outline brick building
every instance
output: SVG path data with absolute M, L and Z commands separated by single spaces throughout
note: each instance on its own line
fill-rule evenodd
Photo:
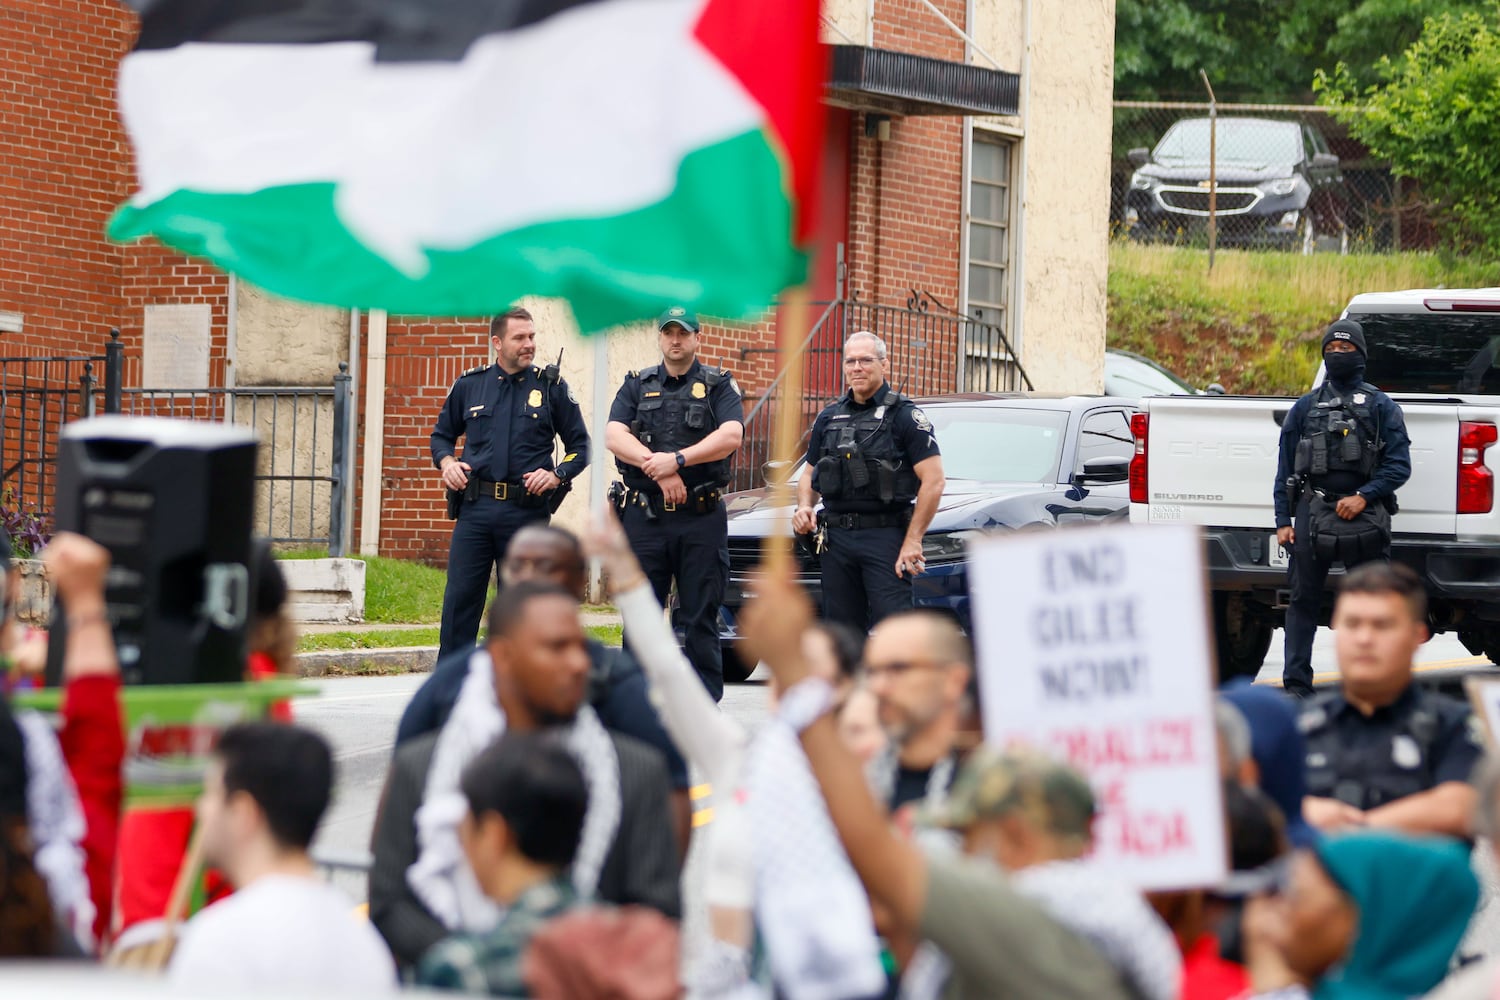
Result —
M 1095 391 L 1102 376 L 1114 0 L 932 0 L 941 17 L 922 0 L 825 0 L 825 39 L 834 46 L 819 253 L 813 266 L 806 413 L 839 389 L 838 345 L 852 329 L 874 327 L 891 343 L 896 383 L 915 392 L 1022 385 L 1021 368 L 1035 389 Z M 131 190 L 131 156 L 114 106 L 114 73 L 134 34 L 133 16 L 116 0 L 10 0 L 0 13 L 0 356 L 99 354 L 110 326 L 122 330 L 127 388 L 186 371 L 202 372 L 207 387 L 327 386 L 341 361 L 354 377 L 352 528 L 356 550 L 440 562 L 446 558 L 448 530 L 426 437 L 447 390 L 461 370 L 489 359 L 486 320 L 353 314 L 280 304 L 207 266 L 154 246 L 113 246 L 101 236 L 109 213 Z M 605 340 L 578 338 L 565 305 L 536 302 L 543 359 L 566 347 L 564 370 L 590 419 L 598 396 L 606 409 L 624 371 L 653 362 L 654 338 L 650 330 L 621 331 Z M 774 311 L 758 321 L 713 325 L 705 336 L 706 355 L 734 370 L 753 408 L 779 372 Z M 741 465 L 747 482 L 764 459 L 771 406 L 758 411 Z M 206 305 L 191 329 L 167 324 L 162 306 Z M 0 403 L 7 448 L 0 469 L 14 465 L 10 417 Z M 561 512 L 564 523 L 578 523 L 587 504 L 572 498 Z M 172 364 L 171 352 L 192 353 L 194 365 Z M 296 502 L 265 492 L 262 504 Z M 310 470 L 326 464 L 314 445 Z M 326 518 L 326 496 L 309 513 Z

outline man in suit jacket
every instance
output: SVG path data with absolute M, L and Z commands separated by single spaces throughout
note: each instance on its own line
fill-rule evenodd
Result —
M 658 752 L 630 738 L 604 730 L 586 703 L 590 664 L 576 599 L 562 587 L 524 582 L 502 590 L 492 605 L 486 649 L 489 671 L 471 674 L 444 729 L 403 743 L 395 755 L 375 827 L 369 889 L 371 918 L 403 968 L 412 964 L 437 941 L 454 931 L 482 929 L 489 916 L 457 843 L 457 824 L 463 810 L 451 811 L 461 768 L 503 731 L 533 731 L 551 727 L 563 728 L 589 780 L 590 810 L 574 875 L 581 891 L 609 903 L 648 905 L 675 919 L 680 916 L 678 848 L 672 828 L 667 771 Z

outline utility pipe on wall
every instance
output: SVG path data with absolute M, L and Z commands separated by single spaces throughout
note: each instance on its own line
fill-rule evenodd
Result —
M 361 458 L 362 472 L 362 497 L 360 554 L 378 556 L 382 499 L 384 422 L 387 334 L 387 313 L 383 310 L 371 310 L 369 314 L 369 335 L 365 389 L 365 444 Z

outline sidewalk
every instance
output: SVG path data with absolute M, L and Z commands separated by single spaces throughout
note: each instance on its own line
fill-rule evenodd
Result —
M 438 647 L 434 645 L 403 646 L 374 649 L 332 650 L 304 652 L 297 655 L 300 677 L 310 677 L 431 672 L 436 659 Z M 341 632 L 364 633 L 432 629 L 434 624 L 338 623 L 297 623 L 299 633 L 318 634 Z M 617 612 L 584 611 L 580 617 L 584 627 L 620 626 L 621 618 Z

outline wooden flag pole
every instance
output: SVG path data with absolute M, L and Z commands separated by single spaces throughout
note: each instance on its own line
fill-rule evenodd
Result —
M 790 522 L 796 499 L 789 480 L 796 465 L 796 449 L 800 434 L 802 408 L 804 342 L 806 338 L 809 294 L 804 284 L 791 291 L 786 300 L 778 330 L 778 352 L 784 363 L 781 393 L 774 415 L 772 458 L 780 464 L 775 479 L 774 504 L 782 513 L 768 541 L 764 557 L 767 571 L 774 576 L 790 573 L 792 568 L 792 536 Z

